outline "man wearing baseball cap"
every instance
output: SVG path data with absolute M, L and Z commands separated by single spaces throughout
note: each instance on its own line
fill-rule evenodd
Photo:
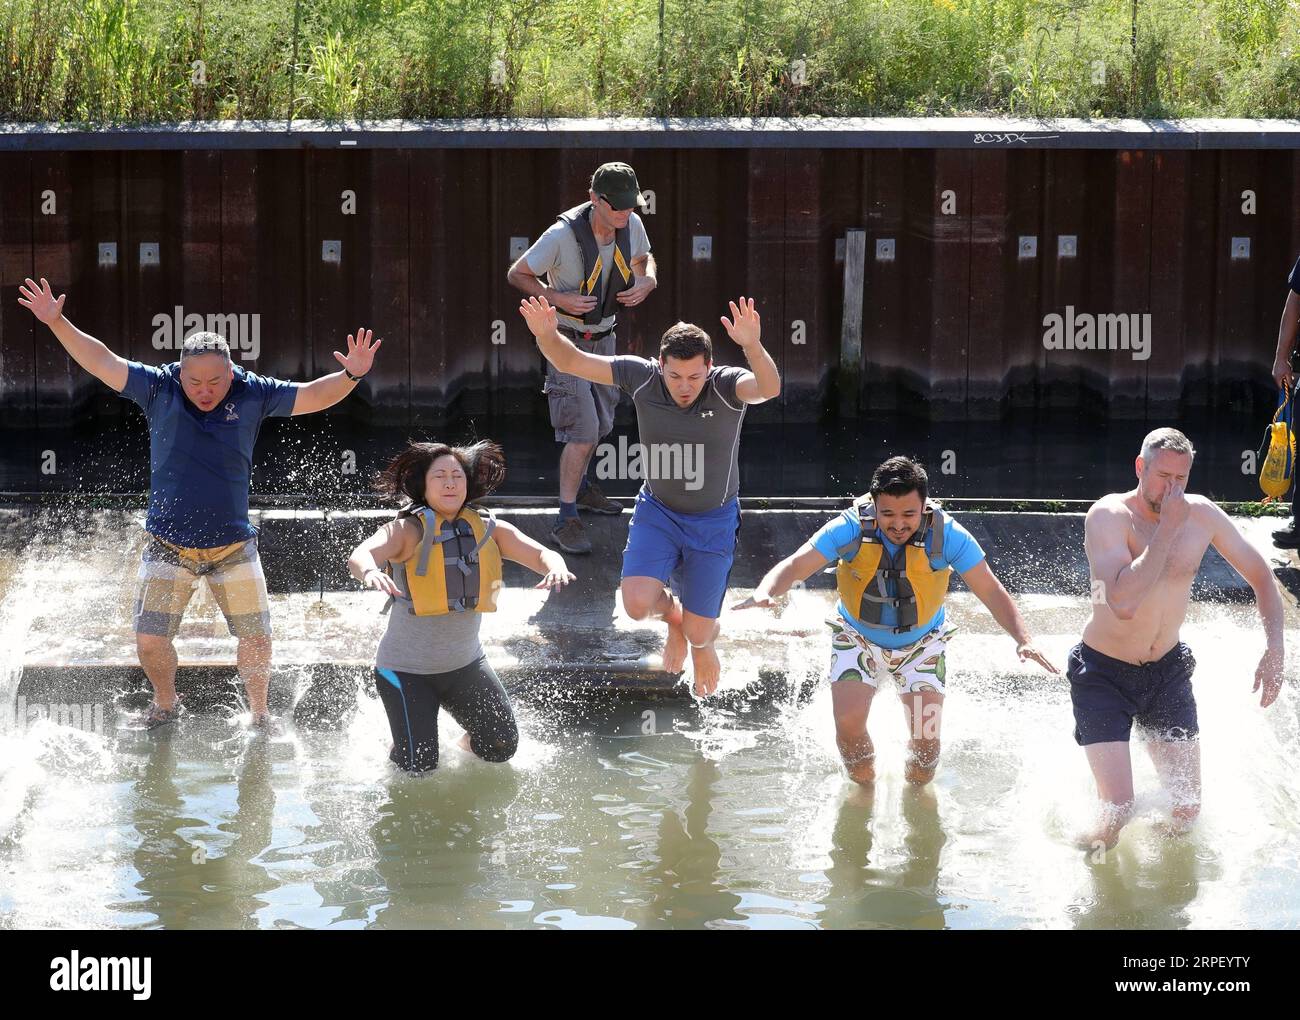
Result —
M 587 202 L 564 212 L 510 268 L 507 281 L 529 296 L 545 297 L 557 310 L 559 332 L 584 352 L 611 358 L 616 352 L 615 326 L 618 309 L 638 306 L 656 286 L 656 270 L 645 228 L 636 211 L 646 209 L 634 170 L 625 163 L 613 162 L 601 165 L 592 176 Z M 621 514 L 622 508 L 585 477 L 596 444 L 611 431 L 620 392 L 616 386 L 598 384 L 557 370 L 548 362 L 545 390 L 556 441 L 565 445 L 560 456 L 560 518 L 552 533 L 557 546 L 574 555 L 592 550 L 578 516 L 579 509 L 608 514 Z

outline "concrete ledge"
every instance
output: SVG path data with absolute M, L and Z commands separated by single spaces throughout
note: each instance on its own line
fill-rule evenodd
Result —
M 81 125 L 41 123 L 13 123 L 0 126 L 0 149 L 29 151 L 316 148 L 328 149 L 425 148 L 518 149 L 541 148 L 891 148 L 1292 149 L 1300 147 L 1300 120 L 1202 118 L 1173 120 L 994 117 L 628 118 L 490 118 L 327 122 L 306 120 L 180 122 L 143 125 Z
M 1075 512 L 964 511 L 956 501 L 945 501 L 951 512 L 976 538 L 988 554 L 990 565 L 1012 593 L 1040 593 L 1082 596 L 1089 593 L 1087 562 L 1083 547 L 1083 513 Z M 330 511 L 268 508 L 251 512 L 269 585 L 273 593 L 348 591 L 358 590 L 346 570 L 346 558 L 354 546 L 394 514 L 389 510 Z M 97 561 L 87 570 L 116 572 L 118 582 L 130 586 L 137 568 L 133 558 L 120 555 L 127 548 L 137 558 L 143 539 L 143 511 L 108 510 L 76 511 L 29 506 L 0 509 L 0 547 L 13 551 L 48 548 L 50 557 L 71 546 L 83 549 Z M 825 500 L 791 509 L 754 509 L 753 502 L 743 510 L 731 586 L 751 589 L 774 563 L 788 555 L 845 506 L 845 500 Z M 615 516 L 583 514 L 593 548 L 591 555 L 565 557 L 580 582 L 575 588 L 600 602 L 610 600 L 618 586 L 630 512 Z M 1195 598 L 1238 601 L 1254 599 L 1249 585 L 1212 549 L 1206 553 L 1193 593 Z M 1269 533 L 1280 524 L 1277 518 L 1239 517 L 1236 522 L 1253 545 L 1281 572 L 1298 564 L 1295 553 L 1274 550 Z M 551 507 L 497 506 L 494 512 L 547 546 L 556 513 Z M 531 586 L 527 570 L 507 563 L 506 587 Z M 813 576 L 808 588 L 832 587 L 831 579 Z
M 22 670 L 16 694 L 30 705 L 87 704 L 116 705 L 142 699 L 147 688 L 136 661 L 130 611 L 141 545 L 143 512 L 48 513 L 29 509 L 0 511 L 0 532 L 15 555 L 0 564 L 6 633 L 19 636 L 23 646 L 6 654 Z M 481 636 L 488 657 L 513 692 L 525 697 L 588 698 L 601 693 L 634 698 L 689 698 L 683 680 L 660 669 L 663 628 L 635 623 L 621 613 L 617 593 L 629 516 L 584 516 L 594 548 L 591 556 L 567 558 L 578 580 L 561 592 L 538 592 L 532 574 L 509 563 L 498 613 L 486 615 Z M 359 540 L 392 515 L 388 510 L 345 512 L 271 510 L 256 512 L 276 634 L 273 706 L 307 725 L 339 725 L 369 685 L 372 658 L 384 625 L 381 595 L 360 590 L 344 571 L 346 555 Z M 722 701 L 741 704 L 798 688 L 825 658 L 825 617 L 835 608 L 833 577 L 816 574 L 780 614 L 728 611 L 776 561 L 788 555 L 835 514 L 837 507 L 744 511 L 719 650 L 726 666 Z M 1058 607 L 1052 633 L 1078 633 L 1089 589 L 1081 513 L 953 512 L 987 550 L 992 568 L 1014 594 Z M 192 602 L 177 640 L 181 685 L 200 707 L 234 703 L 234 644 L 205 585 Z M 1193 589 L 1194 599 L 1211 602 L 1251 603 L 1254 591 L 1213 551 L 1207 554 Z M 1250 541 L 1271 560 L 1294 608 L 1300 580 L 1297 557 L 1272 550 L 1269 533 L 1278 522 L 1268 518 L 1237 521 Z M 499 515 L 540 541 L 548 542 L 555 515 L 549 508 L 502 508 Z M 958 579 L 951 600 L 968 624 L 984 615 Z

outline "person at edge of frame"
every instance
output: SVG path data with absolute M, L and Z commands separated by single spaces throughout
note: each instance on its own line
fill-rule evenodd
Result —
M 1296 338 L 1300 320 L 1300 258 L 1298 258 L 1288 278 L 1288 290 L 1279 327 L 1277 345 L 1271 374 L 1279 389 L 1284 389 L 1289 393 L 1293 410 L 1295 405 L 1294 384 L 1297 370 L 1300 366 L 1297 362 Z M 1287 526 L 1272 532 L 1273 545 L 1285 549 L 1300 549 L 1300 485 L 1293 481 L 1291 500 L 1292 520 Z

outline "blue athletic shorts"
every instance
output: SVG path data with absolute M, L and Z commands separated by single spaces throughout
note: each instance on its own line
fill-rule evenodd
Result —
M 622 577 L 644 576 L 657 578 L 666 584 L 678 567 L 682 604 L 686 610 L 703 618 L 717 619 L 720 615 L 730 573 L 740 521 L 739 502 L 735 498 L 715 510 L 697 514 L 675 513 L 643 489 L 637 495 L 623 557 Z
M 1076 726 L 1074 736 L 1079 745 L 1116 741 L 1127 742 L 1134 722 L 1160 740 L 1189 739 L 1197 736 L 1199 729 L 1191 682 L 1196 661 L 1187 645 L 1180 642 L 1158 660 L 1138 666 L 1103 654 L 1080 642 L 1070 651 L 1067 669 Z

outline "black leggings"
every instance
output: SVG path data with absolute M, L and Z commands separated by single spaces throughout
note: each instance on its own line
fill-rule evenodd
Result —
M 518 732 L 510 702 L 497 676 L 484 656 L 457 670 L 436 674 L 419 674 L 375 668 L 375 682 L 388 716 L 394 745 L 389 758 L 402 769 L 417 772 L 435 769 L 438 763 L 438 712 L 441 705 L 469 733 L 471 750 L 479 757 L 490 762 L 503 762 L 511 758 L 517 749 Z

